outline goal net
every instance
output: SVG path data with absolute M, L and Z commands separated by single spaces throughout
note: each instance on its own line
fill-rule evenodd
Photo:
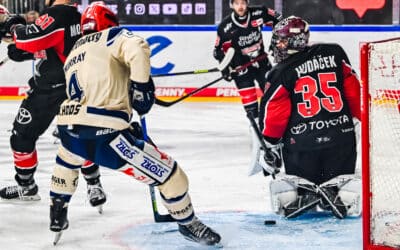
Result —
M 400 105 L 400 38 L 361 44 L 361 77 L 363 90 L 362 113 L 362 160 L 363 182 L 363 229 L 364 249 L 400 249 Z

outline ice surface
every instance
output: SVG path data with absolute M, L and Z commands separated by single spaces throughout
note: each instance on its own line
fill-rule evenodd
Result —
M 276 226 L 264 226 L 263 221 L 274 217 L 270 212 L 267 188 L 269 179 L 259 175 L 247 177 L 248 165 L 250 161 L 250 142 L 249 125 L 241 104 L 237 103 L 182 103 L 166 108 L 155 106 L 147 117 L 148 133 L 161 149 L 175 158 L 188 175 L 190 183 L 190 194 L 196 211 L 202 220 L 223 234 L 224 249 L 285 249 L 356 250 L 361 249 L 361 219 L 338 220 L 327 215 L 304 217 L 291 221 L 279 219 Z M 83 249 L 87 250 L 110 249 L 155 249 L 206 249 L 183 239 L 176 230 L 176 224 L 153 224 L 150 198 L 148 187 L 120 173 L 101 168 L 102 182 L 108 196 L 103 215 L 99 215 L 86 199 L 86 186 L 82 176 L 77 190 L 71 201 L 69 208 L 70 228 L 65 231 L 58 245 L 54 247 L 52 243 L 54 235 L 49 230 L 49 185 L 57 147 L 51 134 L 53 126 L 40 139 L 37 145 L 39 164 L 35 177 L 38 184 L 42 201 L 28 203 L 0 201 L 0 250 Z M 14 172 L 9 145 L 10 129 L 19 104 L 15 101 L 2 101 L 0 105 L 0 187 L 14 183 Z M 160 202 L 161 213 L 165 213 Z

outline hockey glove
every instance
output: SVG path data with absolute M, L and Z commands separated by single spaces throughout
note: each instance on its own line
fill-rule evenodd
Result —
M 26 25 L 26 21 L 25 18 L 19 15 L 13 15 L 9 17 L 8 17 L 5 23 L 4 24 L 4 31 L 12 35 L 14 32 L 17 25 Z
M 232 72 L 233 72 L 231 67 L 229 66 L 227 66 L 227 67 L 221 70 L 222 77 L 227 81 L 229 82 L 230 81 L 233 79 L 232 76 Z
M 34 57 L 32 53 L 27 52 L 23 50 L 18 49 L 15 44 L 9 44 L 7 48 L 8 50 L 8 57 L 12 60 L 18 62 L 22 62 L 22 61 L 34 59 Z
M 139 115 L 143 115 L 149 112 L 149 111 L 153 105 L 155 100 L 155 87 L 152 79 L 151 76 L 148 83 L 139 83 L 132 81 L 131 82 L 130 92 L 131 100 L 131 104 L 133 109 L 136 110 Z
M 262 152 L 264 153 L 264 158 L 265 164 L 263 164 L 263 168 L 265 176 L 278 174 L 282 165 L 281 150 L 281 145 L 280 143 L 274 144 L 272 144 L 267 141 L 265 141 L 268 150 L 266 152 Z

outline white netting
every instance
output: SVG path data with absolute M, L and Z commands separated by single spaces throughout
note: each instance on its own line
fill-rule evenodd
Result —
M 394 247 L 400 247 L 400 114 L 399 110 L 400 94 L 400 40 L 390 41 L 370 44 L 369 75 L 370 111 L 370 175 L 372 199 L 371 203 L 371 239 L 376 244 Z

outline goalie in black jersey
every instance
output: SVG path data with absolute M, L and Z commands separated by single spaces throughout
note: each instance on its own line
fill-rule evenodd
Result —
M 274 27 L 271 43 L 275 60 L 277 64 L 270 72 L 267 78 L 267 83 L 260 107 L 260 127 L 267 146 L 277 158 L 281 159 L 281 151 L 286 175 L 271 181 L 270 188 L 272 204 L 275 211 L 289 218 L 295 217 L 310 209 L 325 210 L 331 211 L 337 218 L 344 218 L 348 215 L 360 215 L 360 179 L 355 176 L 356 151 L 355 126 L 352 118 L 360 119 L 360 83 L 350 64 L 348 57 L 340 45 L 336 44 L 320 44 L 308 45 L 309 35 L 309 27 L 307 22 L 298 17 L 293 16 L 282 20 Z M 261 156 L 259 163 L 269 167 L 272 162 L 264 161 Z

